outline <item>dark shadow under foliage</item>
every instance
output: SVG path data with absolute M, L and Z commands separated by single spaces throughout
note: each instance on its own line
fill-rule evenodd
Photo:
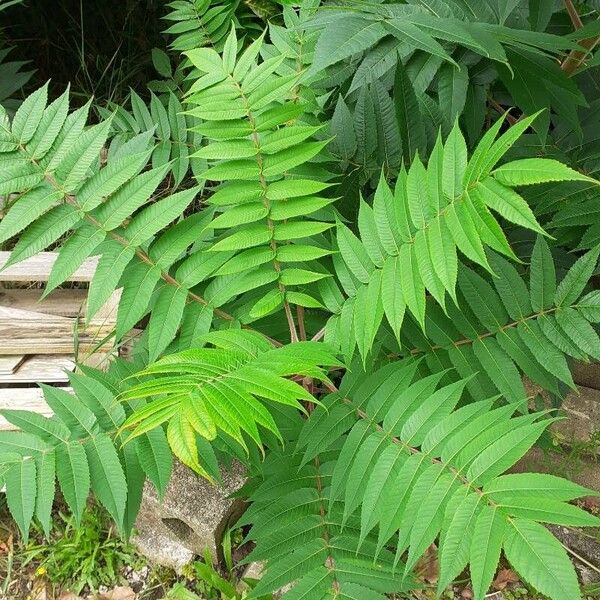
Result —
M 15 47 L 11 54 L 11 59 L 28 60 L 36 72 L 30 84 L 33 89 L 51 79 L 51 96 L 55 98 L 70 82 L 74 100 L 84 104 L 92 94 L 99 103 L 122 101 L 130 88 L 143 91 L 147 82 L 155 76 L 150 57 L 152 47 L 165 47 L 165 42 L 160 32 L 164 27 L 164 3 L 158 0 L 29 0 L 25 3 L 0 12 L 0 43 Z

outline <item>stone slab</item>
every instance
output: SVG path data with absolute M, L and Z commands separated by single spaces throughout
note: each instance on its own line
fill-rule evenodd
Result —
M 572 369 L 573 378 L 576 384 L 595 389 L 600 390 L 600 363 L 587 363 L 577 362 L 573 364 Z
M 139 550 L 152 561 L 179 569 L 192 559 L 193 555 L 201 555 L 207 547 L 215 559 L 220 559 L 220 543 L 224 532 L 228 525 L 236 521 L 243 509 L 243 502 L 228 497 L 243 485 L 246 479 L 245 471 L 241 464 L 234 462 L 230 470 L 222 470 L 223 485 L 214 485 L 203 479 L 177 461 L 174 465 L 173 473 L 162 502 L 153 486 L 147 482 L 145 486 L 141 509 L 136 525 L 137 531 L 132 540 Z

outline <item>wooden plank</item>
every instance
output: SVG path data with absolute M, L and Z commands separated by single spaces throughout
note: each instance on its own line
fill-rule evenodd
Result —
M 86 326 L 82 318 L 80 320 L 13 309 L 5 309 L 0 306 L 0 355 L 12 355 L 50 354 L 73 355 L 84 356 L 94 352 L 111 352 L 114 346 L 114 323 L 98 324 L 93 322 Z
M 49 383 L 64 383 L 68 382 L 68 376 L 66 372 L 75 370 L 75 362 L 72 356 L 64 356 L 34 355 L 27 358 L 15 372 L 8 375 L 0 375 L 0 383 L 34 383 L 38 382 Z
M 110 366 L 110 362 L 114 357 L 116 353 L 113 351 L 108 352 L 96 352 L 86 355 L 81 353 L 78 360 L 84 365 L 93 368 L 105 371 Z
M 43 312 L 24 310 L 19 308 L 0 306 L 0 323 L 13 323 L 14 326 L 19 327 L 19 326 L 28 327 L 33 323 L 37 326 L 40 322 L 51 324 L 56 327 L 62 324 L 72 330 L 75 320 L 71 318 L 61 316 L 44 314 Z
M 27 354 L 71 354 L 75 352 L 76 345 L 82 350 L 90 351 L 113 333 L 113 323 L 101 324 L 92 323 L 86 326 L 82 319 L 78 320 L 64 317 L 4 307 L 0 307 L 0 355 Z M 103 348 L 112 344 L 108 341 L 101 344 Z M 76 330 L 78 339 L 73 336 Z
M 0 388 L 0 409 L 8 409 L 29 410 L 45 416 L 51 416 L 52 412 L 44 400 L 42 390 L 36 386 L 29 388 Z M 4 417 L 0 416 L 0 430 L 12 430 L 16 429 L 13 425 L 8 422 Z M 72 392 L 71 388 L 66 387 L 61 389 Z
M 116 323 L 118 307 L 122 291 L 122 287 L 113 292 L 107 301 L 97 312 L 93 317 L 90 322 L 99 325 L 103 324 Z
M 45 298 L 41 300 L 43 289 L 0 289 L 0 309 L 5 308 L 34 312 L 39 314 L 72 318 L 85 315 L 88 289 L 60 289 L 54 290 Z M 114 292 L 89 322 L 96 325 L 106 325 L 116 323 L 117 311 L 122 289 L 118 289 Z
M 11 356 L 0 356 L 0 375 L 10 375 L 14 373 L 19 366 L 25 359 L 25 355 L 15 355 Z
M 89 352 L 97 345 L 104 347 L 112 345 L 109 340 L 113 330 L 112 324 L 104 325 L 91 324 L 87 326 L 82 320 L 78 320 L 9 308 L 0 307 L 0 354 L 4 355 L 25 354 L 74 354 L 76 347 Z M 108 341 L 102 342 L 106 337 L 110 337 Z
M 28 353 L 35 354 L 49 354 L 74 355 L 76 348 L 72 337 L 53 337 L 41 338 L 37 336 L 23 337 L 0 341 L 0 351 L 4 355 L 16 355 Z M 96 352 L 110 352 L 113 347 L 112 340 L 101 344 L 100 343 L 104 336 L 98 336 L 80 335 L 77 346 L 78 356 L 84 356 Z
M 87 297 L 88 289 L 58 289 L 54 290 L 40 303 L 41 295 L 44 290 L 37 288 L 35 289 L 0 289 L 0 306 L 9 307 L 52 315 L 68 317 L 74 317 L 85 314 L 84 309 Z
M 51 270 L 58 255 L 56 252 L 42 252 L 30 258 L 11 266 L 4 270 L 0 271 L 0 281 L 23 281 L 27 282 L 40 281 L 47 281 Z M 90 282 L 94 274 L 98 261 L 98 257 L 92 257 L 85 260 L 83 264 L 69 277 L 69 281 L 73 281 Z M 3 250 L 0 254 L 0 270 L 6 263 L 11 253 Z

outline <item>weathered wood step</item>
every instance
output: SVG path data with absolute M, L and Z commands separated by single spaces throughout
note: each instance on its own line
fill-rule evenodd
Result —
M 42 382 L 47 383 L 64 383 L 68 382 L 67 371 L 74 371 L 76 365 L 72 356 L 64 355 L 34 355 L 32 356 L 22 357 L 22 362 L 14 371 L 9 374 L 0 374 L 0 384 L 13 383 L 17 384 Z M 0 365 L 2 360 L 7 357 L 0 357 Z
M 32 411 L 45 416 L 51 416 L 52 412 L 46 403 L 41 389 L 37 387 L 29 388 L 0 388 L 0 409 L 11 409 Z M 9 430 L 16 429 L 13 425 L 8 422 L 4 417 L 0 416 L 0 430 Z M 60 388 L 70 392 L 72 388 Z
M 7 268 L 3 270 L 1 270 L 7 262 L 11 252 L 3 251 L 0 254 L 0 281 L 27 282 L 40 281 L 47 281 L 53 266 L 58 256 L 57 252 L 43 252 Z M 69 281 L 82 282 L 91 282 L 98 262 L 98 257 L 92 257 L 85 260 L 81 266 L 69 277 Z
M 78 320 L 60 316 L 0 306 L 0 351 L 1 355 L 42 354 L 73 354 L 77 351 L 85 353 L 110 348 L 112 342 L 109 338 L 113 330 L 112 320 L 105 325 L 93 322 L 86 326 L 82 318 Z
M 13 374 L 19 366 L 25 359 L 25 355 L 15 355 L 11 356 L 0 356 L 0 376 L 4 376 Z
M 0 306 L 36 312 L 43 312 L 44 314 L 74 318 L 75 317 L 84 315 L 88 290 L 86 289 L 56 289 L 40 302 L 43 291 L 43 289 L 38 288 L 32 289 L 0 289 Z

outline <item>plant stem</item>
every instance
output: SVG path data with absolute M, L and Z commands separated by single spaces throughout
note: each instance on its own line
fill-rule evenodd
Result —
M 489 97 L 488 101 L 493 108 L 500 114 L 506 114 L 506 118 L 510 125 L 515 125 L 518 121 L 518 119 L 509 114 L 497 101 L 490 97 Z
M 600 41 L 600 36 L 589 38 L 580 41 L 579 44 L 584 50 L 575 48 L 571 50 L 567 57 L 562 61 L 561 68 L 567 76 L 571 76 L 582 64 L 585 59 Z M 565 6 L 575 30 L 581 29 L 584 25 L 572 1 L 573 0 L 564 0 Z
M 305 341 L 307 338 L 304 319 L 304 307 L 297 305 L 297 318 L 298 322 L 299 336 L 300 340 Z
M 575 29 L 578 29 L 584 26 L 579 15 L 572 1 L 573 0 L 564 0 L 564 3 L 572 23 Z
M 322 327 L 311 339 L 311 341 L 318 341 L 324 337 L 325 333 L 325 327 Z

